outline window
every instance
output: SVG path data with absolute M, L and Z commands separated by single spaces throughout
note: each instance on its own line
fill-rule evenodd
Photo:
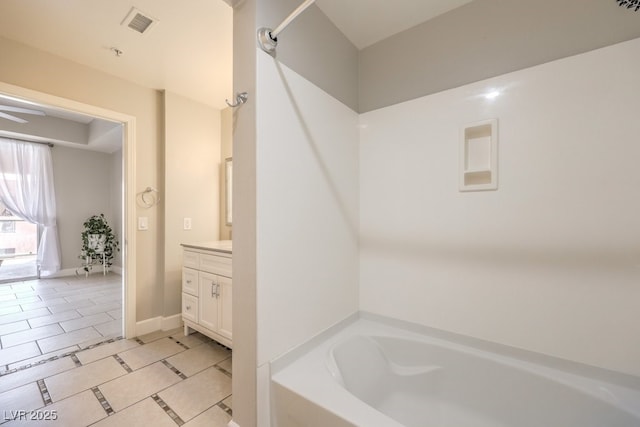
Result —
M 1 221 L 0 219 L 0 233 L 15 233 L 16 231 L 16 221 L 6 220 L 2 219 Z

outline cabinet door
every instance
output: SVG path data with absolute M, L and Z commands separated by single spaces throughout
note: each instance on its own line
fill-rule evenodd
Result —
M 213 331 L 217 331 L 219 314 L 218 307 L 218 276 L 200 271 L 199 274 L 199 308 L 198 312 L 200 325 Z
M 219 295 L 219 314 L 218 333 L 226 338 L 231 339 L 232 337 L 232 279 L 218 275 Z

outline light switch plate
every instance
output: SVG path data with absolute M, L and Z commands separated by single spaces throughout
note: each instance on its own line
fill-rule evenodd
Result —
M 144 231 L 148 230 L 148 217 L 138 217 L 138 230 L 140 230 Z
M 186 218 L 186 216 L 183 220 L 183 226 L 184 230 L 191 230 L 192 226 L 192 219 L 190 218 Z

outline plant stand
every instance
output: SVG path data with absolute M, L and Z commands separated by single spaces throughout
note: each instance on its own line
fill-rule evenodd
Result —
M 90 270 L 92 270 L 94 265 L 98 262 L 102 265 L 103 275 L 106 275 L 108 271 L 108 268 L 106 264 L 106 255 L 103 253 L 99 254 L 99 258 L 88 256 L 85 257 L 85 264 L 81 267 L 88 267 L 85 271 L 85 277 L 88 277 Z
M 114 252 L 119 251 L 119 244 L 107 222 L 103 214 L 89 217 L 83 224 L 84 230 L 81 235 L 82 237 L 82 249 L 78 258 L 82 260 L 84 264 L 75 272 L 79 275 L 80 268 L 85 271 L 85 277 L 87 277 L 93 269 L 93 265 L 101 264 L 103 275 L 106 275 L 109 271 Z

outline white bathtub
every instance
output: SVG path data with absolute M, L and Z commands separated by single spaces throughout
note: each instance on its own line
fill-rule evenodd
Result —
M 549 365 L 558 364 L 554 359 L 533 355 L 532 359 L 546 363 L 535 363 L 406 330 L 379 318 L 361 318 L 338 330 L 320 337 L 296 352 L 273 364 L 271 377 L 272 427 L 306 426 L 311 427 L 567 427 L 640 427 L 640 380 L 592 368 L 562 362 L 567 369 L 561 370 Z

